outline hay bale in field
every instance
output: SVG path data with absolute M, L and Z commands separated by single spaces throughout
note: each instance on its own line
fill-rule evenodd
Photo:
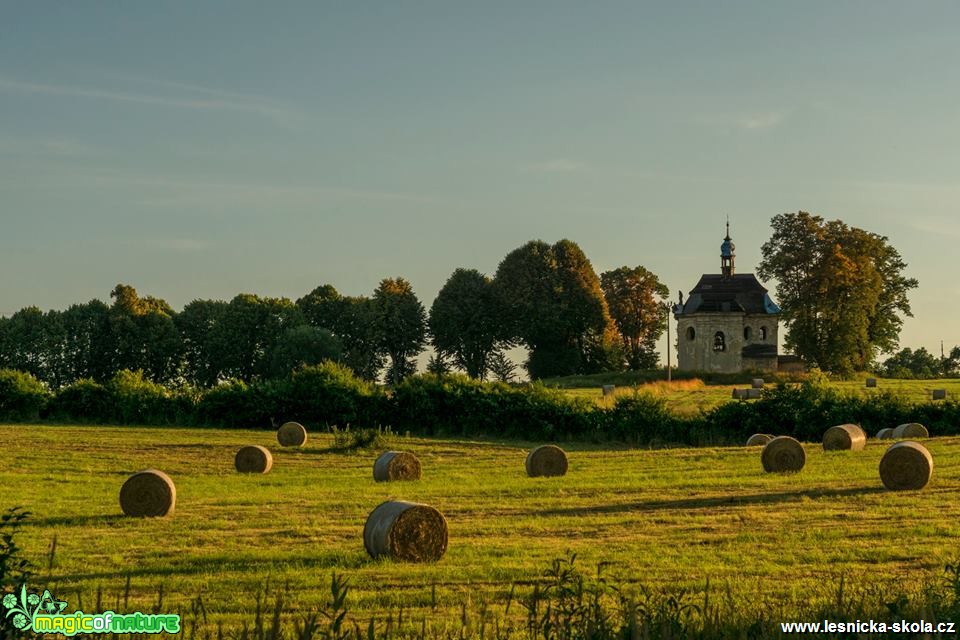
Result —
M 436 509 L 427 505 L 401 501 L 387 501 L 375 508 L 369 515 L 364 528 L 364 544 L 367 551 L 374 558 L 385 556 L 395 560 L 414 562 L 428 562 L 440 560 L 446 551 L 448 540 L 448 527 L 444 516 Z
M 525 464 L 527 473 L 529 477 L 552 476 L 561 476 L 565 475 L 568 469 L 568 462 L 566 454 L 561 448 L 554 445 L 543 445 L 530 451 L 527 456 Z
M 917 490 L 926 486 L 932 477 L 933 465 L 933 459 L 928 450 L 919 443 L 911 441 L 903 441 L 890 446 L 881 460 L 879 467 L 880 476 L 885 488 L 892 490 Z
M 732 398 L 740 400 L 746 399 L 747 395 L 747 389 L 742 389 L 734 388 L 732 391 Z
M 774 435 L 757 433 L 750 436 L 746 442 L 746 446 L 758 446 L 765 445 L 774 439 Z
M 164 473 L 154 469 L 147 469 L 136 473 L 130 476 L 121 487 L 119 498 L 121 507 L 125 515 L 135 517 L 161 517 L 173 513 L 176 501 L 176 488 L 171 478 Z
M 422 470 L 420 461 L 413 453 L 389 451 L 380 455 L 375 462 L 373 469 L 373 474 L 375 481 L 380 482 L 389 481 L 420 480 Z
M 858 451 L 863 450 L 866 445 L 866 435 L 862 428 L 857 425 L 851 424 L 845 424 L 831 427 L 825 433 L 823 439 L 823 447 L 825 451 L 840 450 L 845 450 Z
M 877 380 L 878 379 L 870 377 L 872 378 L 866 378 L 865 383 L 866 388 L 876 388 L 877 386 Z
M 760 389 L 764 388 L 765 383 L 763 378 L 753 378 L 751 383 L 753 389 Z
M 935 389 L 932 393 L 932 400 L 945 400 L 947 396 L 947 389 Z
M 615 390 L 615 385 L 602 385 L 602 393 L 604 397 L 614 394 Z
M 746 397 L 748 399 L 760 399 L 762 396 L 762 389 L 756 388 L 752 388 L 748 389 L 745 389 Z
M 876 435 L 877 439 L 893 439 L 893 428 L 884 428 L 879 431 Z
M 241 448 L 237 453 L 235 457 L 235 467 L 238 472 L 249 473 L 257 473 L 264 474 L 269 472 L 272 467 L 272 456 L 269 450 L 263 446 L 255 445 L 249 445 Z
M 905 423 L 894 428 L 891 437 L 895 439 L 904 439 L 925 438 L 929 438 L 929 433 L 926 427 L 919 423 Z
M 798 472 L 805 466 L 805 453 L 801 444 L 796 440 L 787 436 L 778 436 L 765 445 L 761 455 L 761 462 L 765 472 Z
M 307 431 L 301 424 L 294 422 L 287 422 L 280 427 L 277 432 L 278 441 L 281 446 L 288 447 L 296 447 L 303 446 L 307 440 Z

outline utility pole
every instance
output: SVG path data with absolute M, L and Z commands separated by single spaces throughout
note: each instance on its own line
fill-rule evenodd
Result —
M 668 341 L 667 346 L 667 381 L 670 382 L 672 378 L 671 340 L 671 334 L 670 330 L 671 320 L 670 316 L 672 303 L 668 301 L 667 312 L 667 337 Z

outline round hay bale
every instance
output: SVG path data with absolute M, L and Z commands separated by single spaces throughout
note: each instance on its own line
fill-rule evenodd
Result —
M 605 396 L 613 395 L 615 392 L 615 385 L 602 385 L 602 395 Z
M 235 467 L 238 472 L 264 474 L 270 471 L 272 467 L 272 456 L 269 450 L 263 446 L 255 445 L 249 445 L 241 448 L 237 453 L 235 457 Z
M 879 440 L 888 439 L 893 439 L 893 428 L 884 428 L 879 431 L 876 436 Z
M 561 476 L 565 475 L 568 469 L 568 462 L 566 454 L 561 448 L 554 445 L 543 445 L 530 451 L 527 456 L 525 465 L 528 477 L 554 476 Z
M 751 382 L 752 388 L 757 389 L 763 389 L 765 385 L 765 382 L 763 378 L 753 378 Z
M 763 468 L 766 472 L 798 472 L 805 466 L 805 452 L 801 444 L 796 440 L 787 436 L 778 436 L 765 445 L 761 455 L 761 461 Z
M 825 433 L 823 439 L 823 447 L 825 451 L 842 450 L 858 451 L 863 450 L 866 444 L 866 435 L 862 428 L 857 425 L 851 424 L 845 424 L 829 428 Z
M 277 432 L 278 441 L 281 446 L 288 447 L 296 447 L 303 446 L 307 440 L 307 431 L 301 424 L 294 422 L 287 422 L 280 427 Z
M 881 460 L 879 467 L 880 476 L 885 488 L 892 490 L 917 490 L 923 488 L 931 479 L 933 468 L 933 459 L 928 450 L 921 444 L 911 441 L 904 441 L 892 445 L 888 448 Z
M 732 399 L 746 399 L 747 395 L 746 393 L 747 389 L 742 389 L 734 388 L 732 391 Z
M 762 398 L 762 389 L 758 388 L 750 388 L 744 390 L 747 399 L 758 399 Z
M 893 429 L 892 438 L 897 439 L 904 439 L 925 438 L 929 438 L 929 433 L 926 427 L 919 423 L 908 423 L 897 426 Z
M 746 443 L 746 446 L 760 446 L 765 445 L 774 439 L 774 435 L 757 433 L 749 437 Z
M 161 517 L 173 513 L 176 501 L 176 490 L 173 481 L 163 472 L 152 469 L 147 469 L 136 473 L 130 476 L 121 487 L 119 498 L 121 507 L 125 515 L 135 517 Z
M 367 551 L 374 558 L 385 556 L 395 560 L 414 562 L 429 562 L 441 560 L 446 550 L 448 542 L 448 527 L 444 516 L 436 509 L 428 505 L 402 501 L 387 501 L 375 508 L 369 515 L 364 528 L 364 544 Z
M 417 480 L 421 478 L 422 467 L 418 458 L 413 453 L 389 451 L 380 455 L 375 462 L 373 469 L 374 480 L 378 482 L 391 481 Z
M 947 389 L 935 389 L 932 393 L 933 400 L 942 400 L 946 399 L 947 395 Z
M 870 377 L 872 378 L 866 378 L 865 385 L 868 388 L 876 388 L 877 386 L 877 380 L 878 379 Z

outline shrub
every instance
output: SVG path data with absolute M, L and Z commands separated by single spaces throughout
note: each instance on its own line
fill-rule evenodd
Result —
M 350 425 L 365 427 L 376 427 L 381 421 L 381 405 L 384 399 L 383 392 L 372 384 L 356 377 L 350 369 L 332 362 L 325 362 L 319 365 L 301 367 L 292 373 L 284 388 L 284 393 L 278 407 L 284 420 L 289 419 L 304 423 L 323 426 Z
M 189 422 L 193 415 L 192 401 L 186 393 L 173 393 L 163 386 L 145 379 L 142 371 L 120 370 L 104 385 L 110 396 L 110 415 L 111 421 L 123 424 L 171 424 Z
M 39 419 L 41 411 L 49 398 L 49 394 L 43 385 L 31 374 L 9 369 L 0 369 L 0 419 L 15 421 L 33 421 Z
M 108 422 L 113 419 L 112 402 L 113 398 L 107 388 L 91 379 L 82 379 L 60 389 L 50 402 L 48 406 L 48 416 L 58 419 L 82 422 Z
M 201 424 L 231 428 L 276 428 L 279 423 L 278 419 L 280 400 L 286 389 L 286 383 L 282 381 L 270 381 L 249 385 L 239 380 L 232 380 L 207 390 L 200 398 L 197 407 L 197 419 Z
M 514 386 L 503 383 L 485 383 L 460 375 L 440 376 L 425 374 L 408 378 L 395 388 L 391 403 L 390 423 L 396 429 L 428 434 L 491 435 L 538 440 L 585 434 L 593 431 L 598 411 L 589 400 L 567 397 L 563 392 L 538 384 Z

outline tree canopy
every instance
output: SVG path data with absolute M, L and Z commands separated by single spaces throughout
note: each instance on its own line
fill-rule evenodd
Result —
M 616 325 L 628 367 L 635 370 L 656 368 L 659 359 L 655 344 L 665 330 L 668 317 L 664 307 L 664 300 L 669 297 L 669 289 L 659 281 L 657 276 L 642 266 L 631 268 L 624 266 L 601 274 L 601 283 L 610 313 Z
M 539 240 L 529 242 L 509 253 L 498 266 L 494 282 L 503 312 L 503 324 L 506 335 L 526 345 L 531 350 L 526 367 L 532 379 L 580 373 L 591 373 L 608 368 L 611 362 L 610 350 L 614 347 L 615 333 L 598 278 L 590 262 L 577 244 L 569 240 L 562 240 L 552 245 Z
M 912 316 L 907 293 L 918 285 L 917 280 L 903 276 L 906 265 L 886 237 L 847 225 L 840 220 L 826 221 L 821 217 L 802 212 L 777 215 L 772 220 L 773 235 L 762 247 L 763 259 L 758 270 L 761 277 L 777 279 L 777 293 L 786 326 L 785 345 L 808 362 L 828 371 L 844 373 L 868 369 L 879 353 L 890 353 L 896 348 L 904 316 Z
M 495 352 L 503 337 L 501 318 L 502 314 L 492 280 L 475 269 L 456 269 L 449 278 L 434 300 L 430 310 L 429 323 L 433 346 L 439 353 L 451 355 L 456 366 L 462 369 L 471 377 L 482 379 L 486 376 L 491 355 Z

